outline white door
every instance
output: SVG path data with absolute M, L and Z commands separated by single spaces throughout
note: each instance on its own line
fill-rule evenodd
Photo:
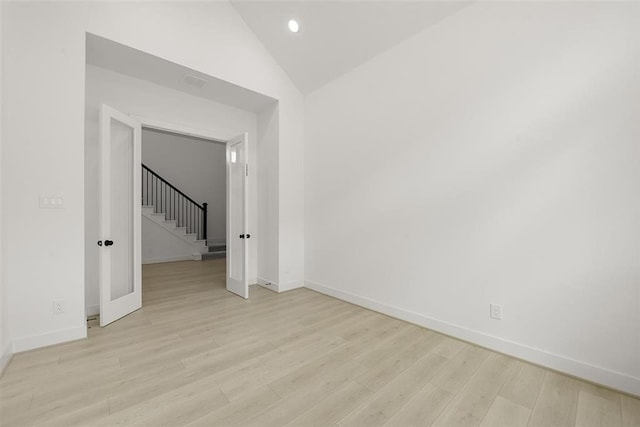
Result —
M 227 290 L 244 298 L 248 298 L 249 294 L 248 285 L 248 239 L 251 237 L 248 230 L 247 193 L 248 160 L 247 155 L 247 135 L 246 133 L 227 142 L 226 150 L 227 166 L 227 277 L 226 284 Z
M 141 251 L 141 125 L 130 117 L 105 105 L 101 105 L 100 114 L 100 240 L 98 244 L 100 248 L 100 326 L 104 326 L 140 308 L 142 304 Z

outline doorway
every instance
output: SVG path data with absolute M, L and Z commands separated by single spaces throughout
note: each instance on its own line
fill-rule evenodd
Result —
M 154 128 L 152 121 L 134 118 L 103 104 L 100 110 L 100 224 L 101 240 L 97 241 L 100 248 L 100 326 L 104 326 L 142 307 L 141 244 L 142 236 L 141 217 L 150 219 L 151 223 L 163 227 L 171 237 L 179 237 L 195 246 L 207 245 L 207 204 L 200 205 L 178 188 L 149 168 L 141 163 L 141 127 Z M 225 153 L 226 173 L 226 234 L 230 252 L 226 258 L 226 289 L 244 298 L 248 298 L 248 222 L 247 185 L 248 168 L 247 133 L 226 141 Z M 160 131 L 179 133 L 182 129 L 177 125 L 170 129 L 164 124 Z M 148 211 L 148 215 L 140 214 L 143 209 Z M 194 135 L 205 139 L 207 135 Z M 117 242 L 112 236 L 118 236 Z
M 104 249 L 95 243 L 105 237 L 99 232 L 99 112 L 101 103 L 109 105 L 155 130 L 174 131 L 177 124 L 179 133 L 191 136 L 217 139 L 227 141 L 244 132 L 248 132 L 248 155 L 252 165 L 249 171 L 249 230 L 249 277 L 249 283 L 270 282 L 263 278 L 277 275 L 277 250 L 269 250 L 277 240 L 277 191 L 277 151 L 278 101 L 274 99 L 188 68 L 94 35 L 87 34 L 86 43 L 87 53 L 85 75 L 85 165 L 84 199 L 85 243 L 85 312 L 87 316 L 99 315 L 99 256 Z M 190 86 L 183 81 L 186 75 L 198 75 L 207 81 L 201 89 Z M 152 80 L 152 76 L 165 76 L 160 80 Z M 263 275 L 258 275 L 259 265 L 263 270 Z M 253 234 L 259 229 L 263 231 L 257 236 Z M 136 68 L 128 67 L 132 63 L 137 63 Z M 259 156 L 261 168 L 256 167 Z
M 226 257 L 226 143 L 222 141 L 143 127 L 142 132 L 142 263 L 147 264 Z

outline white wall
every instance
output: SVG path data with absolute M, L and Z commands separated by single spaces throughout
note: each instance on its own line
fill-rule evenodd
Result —
M 98 222 L 99 106 L 104 103 L 125 113 L 210 132 L 225 140 L 247 131 L 249 135 L 249 148 L 250 158 L 257 162 L 257 118 L 256 114 L 197 97 L 87 64 L 86 70 L 85 153 L 85 234 L 85 263 L 86 305 L 92 313 L 99 302 L 98 261 L 99 249 L 95 242 L 100 239 Z M 213 162 L 217 149 L 226 150 L 222 144 L 197 142 L 192 150 L 184 149 L 184 145 L 194 145 L 193 139 L 184 138 L 182 148 L 175 144 L 167 144 L 166 135 L 155 132 L 143 131 L 142 148 L 143 162 L 150 160 L 152 170 L 158 165 L 160 174 L 180 188 L 187 187 L 193 189 L 193 193 L 186 192 L 198 201 L 206 201 L 217 196 L 206 190 L 211 188 L 224 191 L 226 184 L 226 162 L 222 157 L 222 174 L 220 175 L 220 165 L 213 165 L 207 170 L 211 173 L 201 182 L 189 179 L 193 171 L 191 154 L 200 155 L 200 150 L 209 151 Z M 252 174 L 249 183 L 249 222 L 251 230 L 257 230 L 257 174 Z M 249 276 L 251 283 L 255 283 L 257 274 L 258 245 L 261 238 L 260 233 L 256 233 L 256 239 L 249 239 Z M 225 211 L 211 203 L 210 208 L 219 218 L 221 214 L 224 228 Z M 172 150 L 164 156 L 153 148 L 154 144 L 163 151 Z M 219 184 L 222 177 L 221 185 L 207 185 L 205 181 Z M 207 169 L 203 163 L 198 169 Z M 208 159 L 200 156 L 199 161 Z M 204 147 L 196 147 L 203 144 L 209 145 Z
M 226 148 L 225 144 L 187 136 L 147 129 L 142 130 L 142 162 L 199 204 L 208 203 L 207 226 L 208 238 L 224 242 L 226 238 Z M 252 126 L 251 139 L 256 140 L 256 115 L 252 114 Z M 220 122 L 224 120 L 220 115 L 216 115 L 214 122 Z M 251 206 L 255 209 L 257 200 L 252 200 Z M 254 198 L 256 193 L 255 188 L 253 192 Z M 256 229 L 256 224 L 251 228 Z
M 4 227 L 3 220 L 4 222 L 2 197 L 4 193 L 3 185 L 4 181 L 2 178 L 4 172 L 2 168 L 0 167 L 0 376 L 10 359 L 11 355 L 10 341 L 8 330 L 7 302 L 5 281 L 4 276 L 3 261 L 5 240 L 2 231 Z M 2 42 L 4 38 L 2 34 L 2 17 L 3 5 L 0 1 L 0 165 L 2 164 L 2 151 L 4 127 L 3 108 L 4 99 L 2 94 L 4 83 L 3 79 L 2 50 Z
M 640 10 L 638 5 L 593 3 L 536 4 L 482 3 L 469 7 L 307 96 L 305 132 L 305 276 L 308 286 L 545 365 L 640 395 L 640 64 Z M 503 321 L 489 319 L 489 303 L 503 304 Z
M 30 3 L 5 3 L 3 11 L 3 78 L 12 83 L 2 88 L 5 112 L 2 168 L 5 181 L 15 184 L 4 189 L 4 221 L 12 226 L 4 229 L 5 246 L 4 261 L 6 284 L 8 288 L 10 334 L 16 351 L 86 335 L 84 286 L 85 202 L 84 182 L 85 34 L 89 32 L 263 94 L 279 100 L 279 153 L 286 152 L 286 162 L 263 166 L 270 180 L 277 183 L 279 210 L 259 212 L 276 220 L 278 230 L 271 230 L 279 239 L 264 244 L 269 251 L 279 252 L 276 281 L 282 276 L 290 282 L 302 283 L 302 197 L 301 176 L 303 123 L 301 115 L 303 103 L 300 93 L 229 4 L 213 2 L 186 3 L 182 2 L 52 2 Z M 64 209 L 38 209 L 39 194 L 60 194 L 64 196 Z M 53 299 L 66 300 L 66 314 L 54 316 L 52 307 Z M 34 241 L 39 249 L 34 252 Z
M 258 252 L 260 256 L 258 260 L 258 283 L 262 284 L 278 282 L 279 251 L 270 250 L 268 242 L 278 242 L 279 199 L 278 194 L 278 177 L 268 173 L 268 167 L 279 164 L 278 142 L 279 138 L 278 129 L 279 106 L 275 105 L 258 115 L 258 138 L 261 142 L 258 146 L 258 158 L 259 158 L 257 175 L 261 177 L 258 181 L 258 205 L 260 209 L 258 217 L 258 230 L 261 230 L 261 237 L 258 241 Z M 274 213 L 269 216 L 269 212 Z

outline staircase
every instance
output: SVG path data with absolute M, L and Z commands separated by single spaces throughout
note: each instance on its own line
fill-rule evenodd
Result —
M 207 240 L 207 203 L 199 204 L 148 167 L 142 163 L 142 215 L 181 239 L 192 247 L 192 255 L 195 260 L 226 257 L 226 242 Z
M 167 219 L 165 212 L 157 212 L 155 205 L 142 205 L 142 215 L 159 225 L 167 231 L 184 240 L 184 241 L 192 246 L 192 254 L 195 259 L 201 259 L 203 254 L 208 253 L 208 249 L 206 240 L 196 238 L 198 237 L 196 233 L 189 233 L 187 227 L 179 226 L 175 220 Z
M 222 242 L 211 241 L 207 241 L 207 252 L 202 254 L 202 259 L 206 259 L 225 258 L 226 256 L 226 243 Z

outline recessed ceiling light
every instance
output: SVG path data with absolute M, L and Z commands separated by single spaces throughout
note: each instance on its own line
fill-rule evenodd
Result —
M 293 19 L 292 19 L 288 21 L 288 27 L 291 32 L 296 33 L 299 31 L 299 25 L 297 21 Z

